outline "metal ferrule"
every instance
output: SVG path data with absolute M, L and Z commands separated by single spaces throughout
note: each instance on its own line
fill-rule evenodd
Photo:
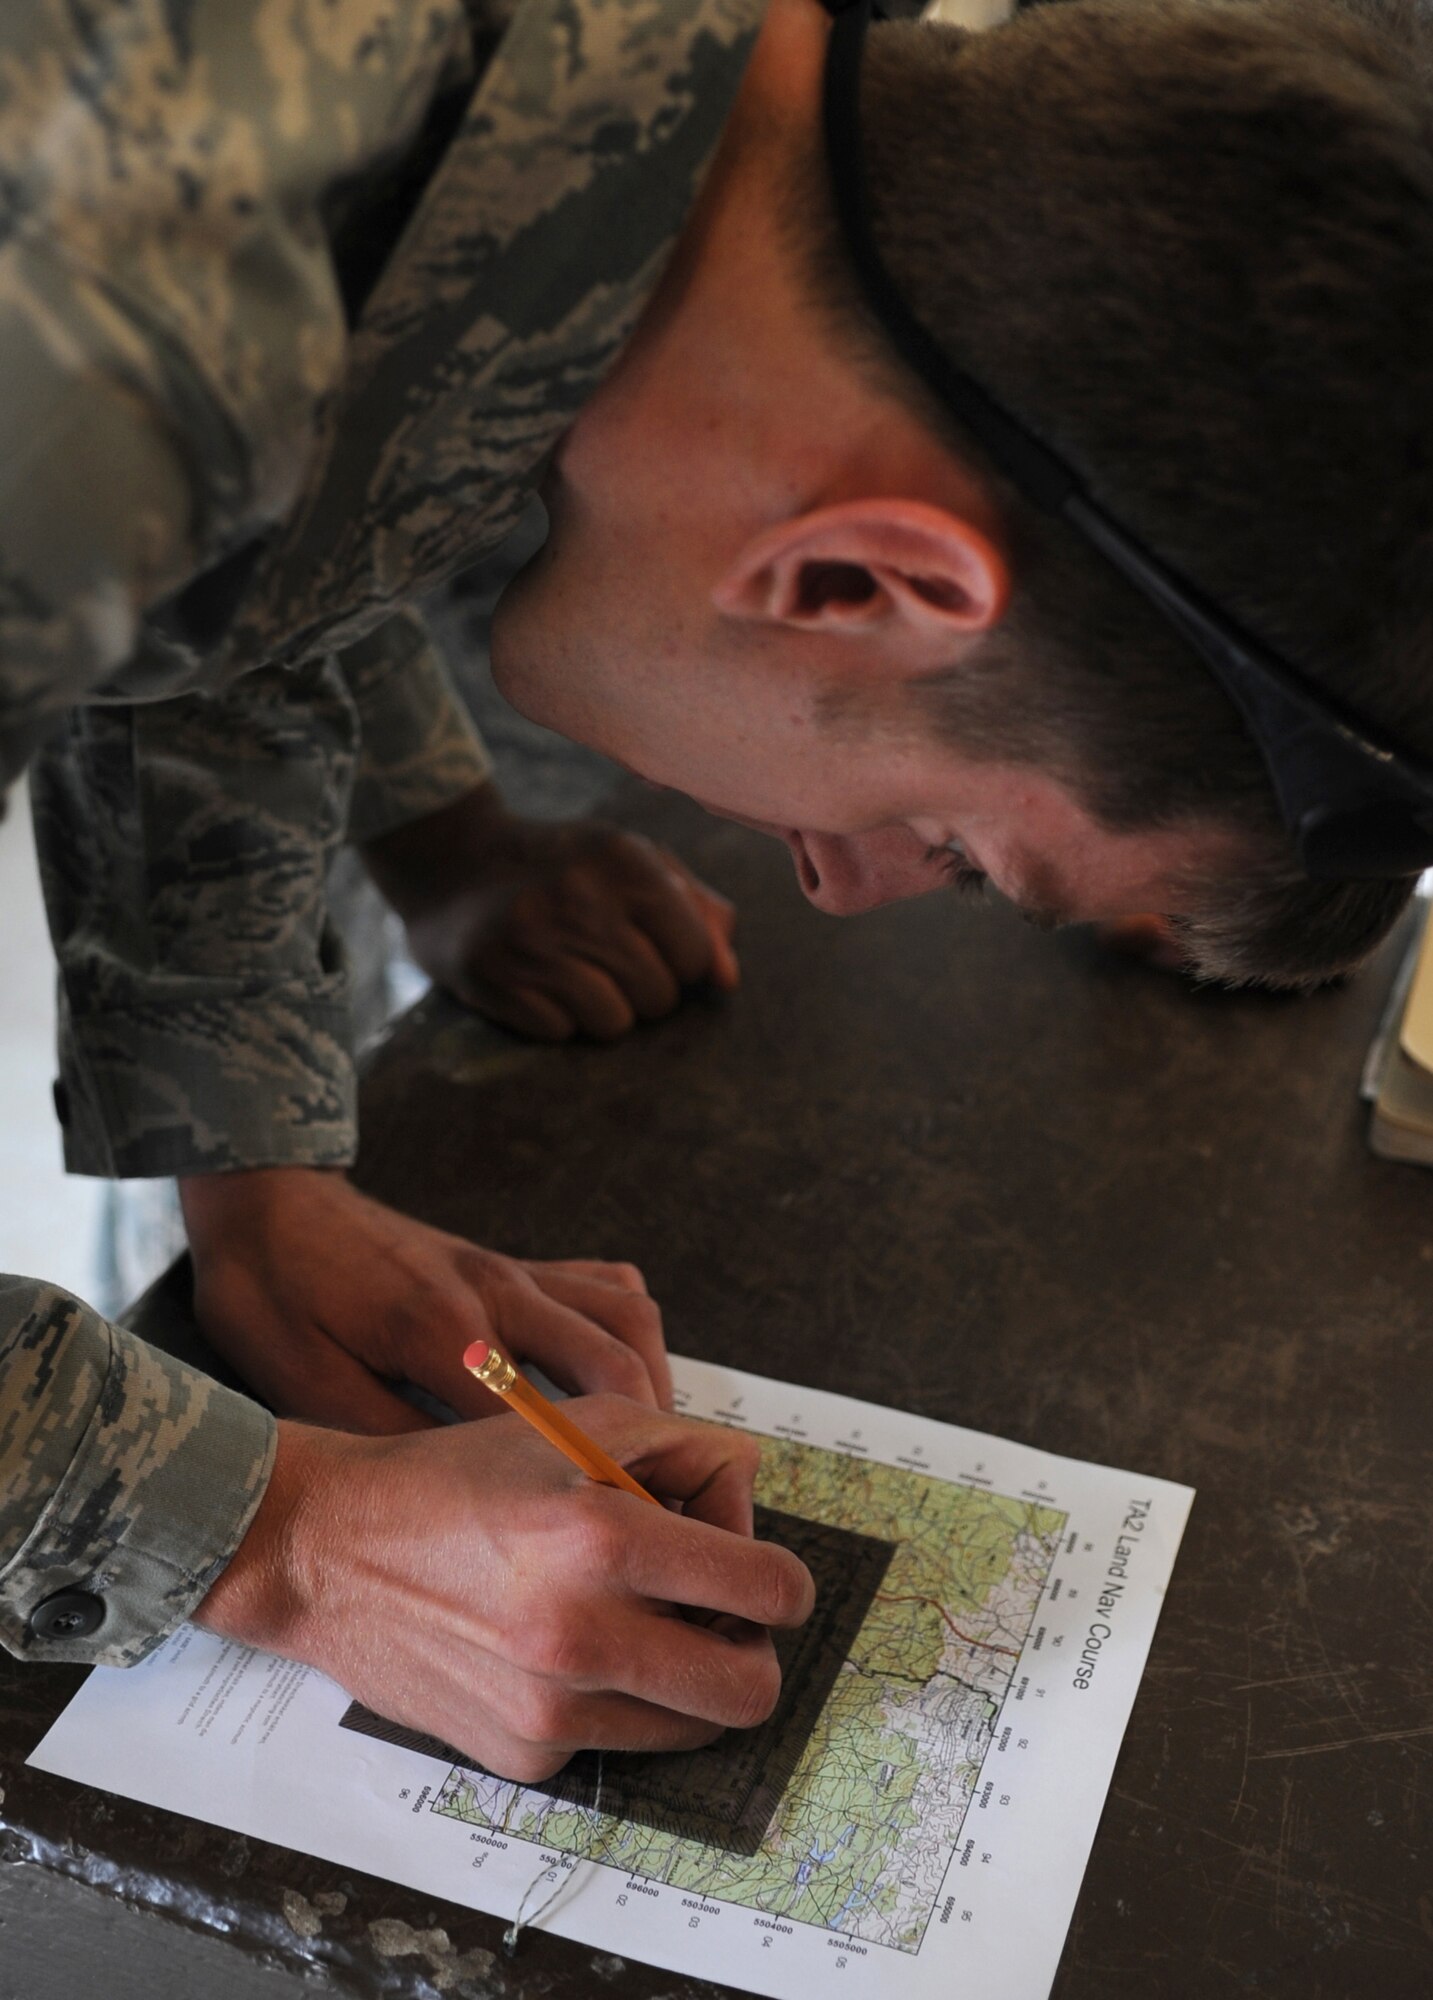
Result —
M 488 1355 L 483 1363 L 470 1369 L 475 1378 L 485 1386 L 499 1393 L 504 1393 L 513 1387 L 517 1378 L 517 1372 L 512 1362 L 494 1347 L 490 1347 Z

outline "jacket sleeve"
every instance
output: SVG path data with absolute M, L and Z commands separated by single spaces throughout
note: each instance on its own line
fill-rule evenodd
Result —
M 245 675 L 220 694 L 77 710 L 36 758 L 31 781 L 36 838 L 60 975 L 60 1083 L 56 1094 L 70 1171 L 143 1177 L 286 1165 L 332 1167 L 350 1164 L 356 1149 L 355 1082 L 342 945 L 326 909 L 325 878 L 344 837 L 368 838 L 451 802 L 484 781 L 488 767 L 480 740 L 417 613 L 402 613 L 339 659 Z
M 453 683 L 441 651 L 419 611 L 412 608 L 393 617 L 338 657 L 359 720 L 359 752 L 349 816 L 349 837 L 361 843 L 450 804 L 488 779 L 491 765 L 479 733 Z
M 153 704 L 92 706 L 72 711 L 32 765 L 32 798 L 42 878 L 59 971 L 60 1077 L 56 1095 L 70 1171 L 146 1177 L 278 1165 L 341 1166 L 352 1162 L 356 1143 L 355 1085 L 343 950 L 328 913 L 325 876 L 345 833 L 358 727 L 354 704 L 335 661 L 327 657 L 299 670 L 261 669 L 216 694 L 195 694 Z
M 107 304 L 101 284 L 45 249 L 15 238 L 0 247 L 0 704 L 0 789 L 19 774 L 31 749 L 62 710 L 121 669 L 136 647 L 145 608 L 183 581 L 198 559 L 205 528 L 231 478 L 236 446 L 208 399 L 192 393 L 195 460 L 207 460 L 213 474 L 201 480 L 166 419 L 166 410 L 181 394 L 177 362 L 141 342 Z
M 196 1607 L 239 1545 L 267 1486 L 273 1460 L 276 1425 L 260 1406 L 111 1325 L 70 1295 L 40 1281 L 0 1275 L 0 1645 L 23 1658 L 130 1665 L 146 1656 Z M 86 1592 L 103 1606 L 103 1621 L 86 1637 L 41 1638 L 29 1622 L 37 1606 L 65 1588 Z
M 400 7 L 359 0 L 273 11 L 213 0 L 83 7 L 0 5 L 0 774 L 2 790 L 55 717 L 96 687 L 146 700 L 193 683 L 196 657 L 207 657 L 221 623 L 212 590 L 200 624 L 153 630 L 153 616 L 199 578 L 234 580 L 245 550 L 285 521 L 303 484 L 348 360 L 349 323 L 334 231 L 365 241 L 365 206 L 405 179 L 436 99 L 471 82 L 473 38 L 461 0 Z

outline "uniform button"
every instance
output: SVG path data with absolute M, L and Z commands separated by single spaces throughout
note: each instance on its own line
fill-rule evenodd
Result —
M 51 1640 L 72 1640 L 88 1637 L 103 1624 L 106 1613 L 105 1603 L 91 1592 L 70 1588 L 52 1594 L 32 1610 L 27 1621 L 29 1631 L 34 1637 Z

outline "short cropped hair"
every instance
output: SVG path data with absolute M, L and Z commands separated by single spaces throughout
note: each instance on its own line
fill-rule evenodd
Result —
M 1433 759 L 1433 119 L 1427 10 L 1415 0 L 1065 0 L 981 34 L 894 22 L 871 30 L 862 78 L 866 161 L 875 237 L 908 302 L 953 358 L 1073 463 L 1108 510 L 1254 633 L 1408 748 Z M 1021 499 L 865 327 L 876 367 L 948 430 L 957 453 L 983 470 L 1000 500 L 1014 554 L 1014 598 L 1000 627 L 924 691 L 942 733 L 969 755 L 1035 765 L 1062 779 L 1102 823 L 1121 830 L 1216 822 L 1247 835 L 1247 872 L 1191 885 L 1184 937 L 1195 967 L 1214 977 L 1310 985 L 1365 957 L 1404 908 L 1412 882 L 1316 884 L 1304 879 L 1278 821 L 1267 773 L 1234 708 L 1189 649 L 1077 535 Z M 842 292 L 848 328 L 863 321 L 828 223 L 813 266 L 829 307 Z

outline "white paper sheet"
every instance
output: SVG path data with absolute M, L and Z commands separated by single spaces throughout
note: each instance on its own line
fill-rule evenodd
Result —
M 759 1496 L 772 1507 L 895 1543 L 897 1549 L 757 1853 L 745 1855 L 551 1798 L 340 1726 L 348 1698 L 319 1674 L 185 1628 L 139 1669 L 96 1671 L 29 1760 L 40 1768 L 510 1918 L 539 1874 L 563 1886 L 541 1926 L 601 1949 L 783 2000 L 840 1992 L 869 2000 L 1040 2000 L 1048 1993 L 1192 1497 L 1189 1488 L 1063 1458 L 917 1417 L 692 1361 L 675 1362 L 680 1402 L 690 1412 L 768 1437 Z

